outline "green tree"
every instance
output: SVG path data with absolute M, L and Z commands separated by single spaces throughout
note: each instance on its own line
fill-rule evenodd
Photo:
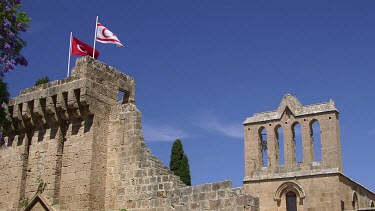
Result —
M 2 80 L 4 79 L 0 77 L 0 103 L 1 107 L 0 112 L 0 127 L 4 126 L 4 125 L 7 121 L 5 117 L 5 113 L 3 108 L 2 105 L 3 102 L 8 103 L 9 98 L 10 94 L 9 95 L 7 83 Z
M 40 85 L 43 84 L 48 83 L 50 80 L 48 76 L 41 78 L 36 81 L 34 86 Z
M 189 186 L 191 185 L 191 180 L 189 162 L 187 157 L 185 153 L 184 152 L 182 143 L 180 139 L 176 139 L 178 140 L 175 140 L 172 146 L 171 154 L 170 159 L 170 170 L 174 172 L 175 175 L 180 176 L 182 182 Z

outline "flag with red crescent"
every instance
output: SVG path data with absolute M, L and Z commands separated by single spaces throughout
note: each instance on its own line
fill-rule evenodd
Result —
M 109 30 L 101 24 L 99 22 L 97 25 L 97 29 L 96 33 L 97 37 L 96 40 L 99 42 L 104 43 L 108 43 L 115 44 L 119 47 L 124 47 L 122 43 L 119 40 L 116 35 Z
M 85 56 L 87 55 L 92 57 L 93 53 L 93 48 L 87 44 L 81 41 L 74 37 L 72 37 L 72 41 L 71 52 L 72 55 L 78 55 Z M 95 59 L 97 59 L 99 55 L 99 51 L 95 50 L 95 54 L 94 55 Z

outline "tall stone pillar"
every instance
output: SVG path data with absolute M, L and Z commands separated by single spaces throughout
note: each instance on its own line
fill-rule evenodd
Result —
M 285 166 L 290 166 L 295 163 L 296 159 L 296 152 L 295 141 L 293 136 L 293 132 L 291 126 L 287 124 L 285 124 L 284 129 L 284 154 Z
M 310 165 L 308 164 L 314 161 L 314 149 L 312 133 L 312 129 L 309 121 L 304 121 L 307 119 L 304 119 L 303 123 L 302 121 L 302 140 L 303 158 L 303 163 L 306 165 Z

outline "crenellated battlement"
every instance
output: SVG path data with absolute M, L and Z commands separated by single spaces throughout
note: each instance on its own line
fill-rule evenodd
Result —
M 117 101 L 119 91 L 124 93 L 122 103 L 134 102 L 134 88 L 135 84 L 134 79 L 122 73 L 114 68 L 94 60 L 90 57 L 85 57 L 77 60 L 77 64 L 72 72 L 72 76 L 62 80 L 55 81 L 30 88 L 21 91 L 19 96 L 10 99 L 8 104 L 4 104 L 6 118 L 10 121 L 4 128 L 5 133 L 11 133 L 15 131 L 22 131 L 28 128 L 35 128 L 40 127 L 46 124 L 51 126 L 60 120 L 71 121 L 75 119 L 80 118 L 84 115 L 94 115 L 96 111 L 101 112 L 105 105 L 114 105 Z

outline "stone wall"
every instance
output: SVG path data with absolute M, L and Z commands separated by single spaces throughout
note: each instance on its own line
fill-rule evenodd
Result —
M 301 210 L 317 211 L 324 210 L 356 210 L 370 207 L 371 201 L 375 201 L 375 194 L 370 191 L 341 173 L 320 173 L 291 177 L 286 175 L 283 177 L 270 179 L 246 181 L 244 184 L 245 191 L 250 194 L 259 197 L 260 209 L 262 211 L 286 210 L 286 200 L 285 193 L 289 191 L 295 192 L 297 196 L 298 209 Z M 353 193 L 357 194 L 358 200 L 358 206 L 353 208 Z
M 354 206 L 353 199 L 356 194 L 358 201 L 358 209 L 370 208 L 372 206 L 375 211 L 375 195 L 374 193 L 358 183 L 346 176 L 342 174 L 340 174 L 338 179 L 340 183 L 339 190 L 340 199 L 342 200 L 342 203 L 344 210 L 353 210 L 357 208 Z
M 134 104 L 119 104 L 112 107 L 110 118 L 110 125 L 107 166 L 108 166 L 107 179 L 106 202 L 106 210 L 126 208 L 127 210 L 144 211 L 160 210 L 257 210 L 258 206 L 258 199 L 244 193 L 242 188 L 232 189 L 232 185 L 231 181 L 227 181 L 191 187 L 187 187 L 166 167 L 147 149 L 143 139 L 141 127 L 141 115 Z

